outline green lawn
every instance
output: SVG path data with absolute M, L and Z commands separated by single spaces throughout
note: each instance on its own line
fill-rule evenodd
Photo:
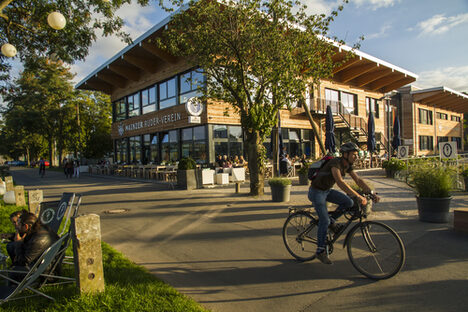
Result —
M 9 302 L 0 306 L 0 311 L 75 311 L 79 312 L 88 311 L 169 311 L 173 312 L 200 311 L 208 311 L 191 299 L 183 295 L 167 284 L 159 280 L 149 273 L 146 269 L 131 262 L 120 253 L 116 251 L 103 241 L 102 246 L 104 271 L 106 288 L 104 292 L 94 295 L 79 296 L 76 292 L 75 284 L 55 286 L 44 287 L 45 293 L 57 299 L 55 303 L 42 297 L 35 297 Z M 8 218 L 10 213 L 23 208 L 12 205 L 5 206 L 0 199 L 0 233 L 13 232 L 13 227 Z M 72 266 L 64 266 L 64 274 L 72 277 L 74 273 Z M 5 244 L 2 244 L 2 252 L 6 253 Z

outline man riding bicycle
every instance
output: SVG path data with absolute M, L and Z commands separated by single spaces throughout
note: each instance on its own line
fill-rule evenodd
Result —
M 308 198 L 313 204 L 319 218 L 317 237 L 317 246 L 316 256 L 322 263 L 329 264 L 333 264 L 329 258 L 326 244 L 327 228 L 330 227 L 333 232 L 339 232 L 341 226 L 334 222 L 348 209 L 354 206 L 353 197 L 362 205 L 367 205 L 367 199 L 351 188 L 343 179 L 346 173 L 349 173 L 350 177 L 355 181 L 357 185 L 363 189 L 365 193 L 372 193 L 371 188 L 357 175 L 353 169 L 353 163 L 357 160 L 359 149 L 357 145 L 351 141 L 342 145 L 340 148 L 341 157 L 334 158 L 328 161 L 320 170 L 312 182 L 309 189 Z M 326 202 L 330 202 L 338 205 L 337 209 L 329 215 L 327 209 Z M 342 189 L 345 193 L 332 189 L 335 183 Z M 380 198 L 374 194 L 373 200 L 378 202 Z

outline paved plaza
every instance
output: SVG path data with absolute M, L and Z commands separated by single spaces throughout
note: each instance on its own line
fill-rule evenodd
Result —
M 150 272 L 213 311 L 225 312 L 352 311 L 467 311 L 468 302 L 468 235 L 454 233 L 452 220 L 447 224 L 432 224 L 418 221 L 416 204 L 413 192 L 403 183 L 385 177 L 382 170 L 362 171 L 361 175 L 371 182 L 383 198 L 382 202 L 376 205 L 371 218 L 385 222 L 399 233 L 406 247 L 407 258 L 403 271 L 393 278 L 378 282 L 367 279 L 352 267 L 339 240 L 331 257 L 335 265 L 328 266 L 316 261 L 301 263 L 294 260 L 287 252 L 282 242 L 281 229 L 291 207 L 308 207 L 307 186 L 300 186 L 294 180 L 290 203 L 272 203 L 268 185 L 264 196 L 257 198 L 247 196 L 248 186 L 244 184 L 239 195 L 234 193 L 234 186 L 190 191 L 172 190 L 168 185 L 127 179 L 83 174 L 79 179 L 65 179 L 64 173 L 48 171 L 42 180 L 35 169 L 11 168 L 15 183 L 25 186 L 26 190 L 43 189 L 45 200 L 57 200 L 64 191 L 84 194 L 80 213 L 95 213 L 101 216 L 102 239 L 124 254 L 134 262 L 147 268 Z M 456 192 L 451 207 L 468 207 L 468 193 Z M 126 213 L 110 214 L 105 212 L 114 209 L 128 209 Z

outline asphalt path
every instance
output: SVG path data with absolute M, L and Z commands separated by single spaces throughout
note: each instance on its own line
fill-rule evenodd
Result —
M 26 190 L 43 189 L 45 200 L 57 200 L 64 191 L 84 194 L 80 213 L 95 213 L 101 216 L 102 238 L 137 264 L 145 266 L 150 272 L 213 311 L 271 312 L 302 311 L 468 311 L 468 235 L 455 233 L 451 224 L 432 224 L 418 221 L 414 194 L 405 184 L 383 176 L 383 171 L 377 170 L 361 172 L 374 186 L 383 197 L 383 202 L 375 205 L 371 218 L 385 222 L 399 233 L 406 247 L 407 259 L 403 270 L 393 278 L 377 282 L 365 278 L 352 267 L 339 240 L 331 257 L 334 262 L 331 266 L 322 264 L 316 260 L 303 263 L 295 261 L 287 252 L 282 242 L 281 231 L 289 207 L 308 207 L 307 187 L 293 184 L 290 203 L 272 203 L 269 187 L 265 187 L 265 195 L 257 198 L 247 196 L 248 188 L 244 184 L 239 195 L 234 193 L 234 186 L 190 191 L 173 190 L 167 185 L 121 178 L 83 175 L 78 179 L 66 179 L 63 173 L 50 171 L 41 180 L 36 169 L 12 168 L 12 174 L 16 183 L 25 186 Z M 460 192 L 454 195 L 452 208 L 468 206 L 468 193 Z M 110 214 L 108 210 L 127 209 L 126 213 Z

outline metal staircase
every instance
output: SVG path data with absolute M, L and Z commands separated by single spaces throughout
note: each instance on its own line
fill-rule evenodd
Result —
M 338 101 L 333 101 L 317 98 L 315 98 L 311 106 L 311 112 L 317 114 L 325 115 L 327 105 L 331 106 L 334 117 L 335 130 L 338 131 L 349 134 L 349 138 L 355 141 L 359 145 L 366 145 L 368 135 L 367 130 L 368 128 L 367 121 L 363 118 L 350 113 L 346 107 L 344 107 L 342 103 Z M 383 133 L 376 132 L 376 141 L 377 145 L 380 145 L 380 150 L 387 150 L 388 144 L 388 140 Z

